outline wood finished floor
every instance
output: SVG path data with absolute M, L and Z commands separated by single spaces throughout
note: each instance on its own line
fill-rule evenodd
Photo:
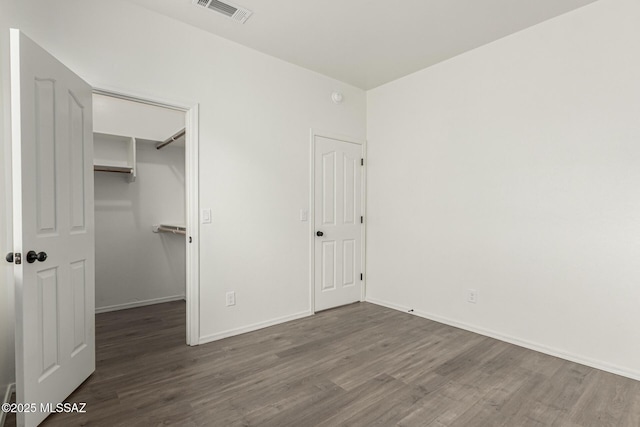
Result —
M 67 401 L 87 403 L 88 414 L 56 414 L 45 420 L 44 426 L 146 426 L 169 425 L 192 426 L 451 426 L 640 426 L 640 382 L 635 381 L 403 313 L 366 303 L 352 305 L 320 313 L 314 316 L 197 347 L 185 346 L 185 305 L 182 301 L 97 315 L 97 370 Z

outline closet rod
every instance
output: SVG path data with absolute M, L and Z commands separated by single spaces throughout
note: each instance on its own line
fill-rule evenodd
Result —
M 175 234 L 187 235 L 186 234 L 186 230 L 179 228 L 172 228 L 161 226 L 159 226 L 157 230 L 160 232 L 169 232 Z
M 156 145 L 156 149 L 160 149 L 171 143 L 175 141 L 186 134 L 186 128 L 183 128 L 183 129 L 179 131 L 175 134 L 169 138 L 164 141 L 160 142 Z
M 152 230 L 154 233 L 165 232 L 176 234 L 186 235 L 186 227 L 182 226 L 163 224 L 152 225 Z
M 98 165 L 94 165 L 94 171 L 99 172 L 111 172 L 122 173 L 131 174 L 132 172 L 132 168 L 130 167 L 108 166 Z

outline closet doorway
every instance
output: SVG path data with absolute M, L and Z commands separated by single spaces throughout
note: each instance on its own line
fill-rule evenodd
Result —
M 198 236 L 198 136 L 197 105 L 187 106 L 149 99 L 110 90 L 94 89 L 93 95 L 95 222 L 96 248 L 96 313 L 113 311 L 179 300 L 186 300 L 186 344 L 197 345 L 199 336 L 198 323 Z

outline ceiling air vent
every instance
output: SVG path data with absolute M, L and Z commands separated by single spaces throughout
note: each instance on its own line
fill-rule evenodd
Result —
M 224 2 L 217 0 L 193 0 L 193 3 L 204 8 L 220 13 L 241 23 L 245 23 L 247 19 L 251 16 L 253 12 L 245 8 L 228 2 Z

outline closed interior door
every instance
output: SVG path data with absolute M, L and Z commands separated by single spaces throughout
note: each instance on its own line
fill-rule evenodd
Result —
M 314 181 L 315 261 L 314 265 L 315 289 L 315 310 L 317 311 L 355 302 L 361 300 L 362 232 L 361 216 L 362 212 L 362 145 L 319 136 L 314 137 Z
M 56 404 L 64 401 L 95 369 L 94 286 L 94 260 L 92 102 L 92 90 L 90 86 L 35 43 L 13 28 L 10 35 L 11 51 L 11 99 L 14 201 L 14 271 L 16 291 L 16 386 L 18 403 L 37 404 L 29 412 L 18 412 L 18 426 L 36 426 L 53 410 Z

